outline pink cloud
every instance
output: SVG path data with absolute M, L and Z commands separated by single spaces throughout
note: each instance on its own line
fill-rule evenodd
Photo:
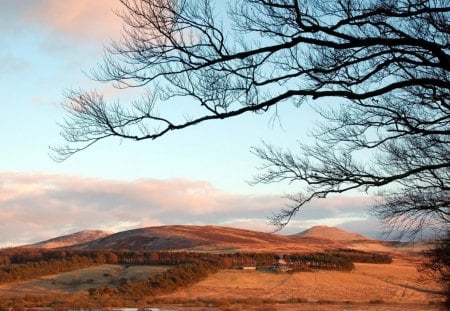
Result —
M 177 179 L 162 180 L 146 179 L 131 181 L 105 180 L 95 178 L 37 173 L 0 173 L 0 213 L 3 222 L 9 225 L 0 227 L 0 245 L 12 240 L 17 243 L 37 241 L 53 236 L 90 228 L 124 230 L 139 227 L 167 224 L 211 224 L 218 224 L 232 215 L 247 217 L 246 213 L 267 214 L 267 210 L 280 205 L 280 199 L 275 197 L 267 197 L 256 200 L 249 196 L 230 194 L 215 188 L 208 182 Z M 267 203 L 261 205 L 261 200 Z
M 364 195 L 358 196 L 342 196 L 337 195 L 329 197 L 326 199 L 317 199 L 313 205 L 318 205 L 322 201 L 328 201 L 327 207 L 331 208 L 340 209 L 350 208 L 354 206 L 361 206 L 374 203 L 375 197 L 371 196 Z
M 85 229 L 102 229 L 118 231 L 141 227 L 169 224 L 207 224 L 224 225 L 263 231 L 270 231 L 274 228 L 267 225 L 267 217 L 284 207 L 287 202 L 277 196 L 247 195 L 229 193 L 216 188 L 210 182 L 181 179 L 160 180 L 156 179 L 122 180 L 109 180 L 76 176 L 38 173 L 0 173 L 0 214 L 4 225 L 0 226 L 0 245 L 29 243 Z M 318 200 L 311 206 L 302 210 L 283 233 L 295 233 L 310 225 L 323 224 L 342 224 L 347 222 L 364 220 L 366 201 L 358 198 L 338 198 L 326 200 Z
M 30 6 L 23 12 L 23 17 L 25 21 L 39 23 L 65 35 L 79 39 L 107 39 L 111 37 L 117 37 L 120 32 L 121 26 L 121 20 L 113 11 L 122 9 L 119 1 L 101 0 L 63 0 L 42 0 L 30 2 Z

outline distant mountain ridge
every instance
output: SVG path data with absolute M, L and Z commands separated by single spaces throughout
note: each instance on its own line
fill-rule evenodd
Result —
M 48 249 L 52 248 L 65 247 L 88 242 L 106 237 L 114 233 L 112 232 L 101 230 L 83 230 L 75 233 L 53 238 L 51 239 L 40 242 L 34 244 L 26 245 L 26 247 L 43 248 Z
M 291 236 L 228 227 L 208 225 L 204 226 L 186 225 L 167 225 L 135 229 L 114 233 L 98 230 L 87 230 L 26 246 L 29 247 L 46 248 L 67 247 L 73 249 L 97 249 L 162 250 L 177 250 L 222 252 L 235 251 L 261 251 L 288 252 L 292 251 L 301 252 L 317 251 L 348 246 L 355 247 L 354 243 L 381 243 L 377 240 L 373 240 L 356 233 L 351 233 L 338 228 L 322 226 L 317 226 Z

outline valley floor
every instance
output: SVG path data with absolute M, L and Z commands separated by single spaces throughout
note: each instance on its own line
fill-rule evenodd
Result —
M 161 307 L 165 310 L 187 310 L 192 311 L 207 310 L 211 311 L 220 310 L 267 310 L 315 310 L 319 311 L 344 310 L 442 310 L 442 298 L 439 294 L 441 289 L 438 284 L 418 271 L 415 262 L 396 257 L 392 264 L 371 264 L 355 263 L 356 269 L 351 272 L 324 271 L 288 273 L 257 271 L 248 271 L 231 269 L 219 271 L 194 285 L 157 298 L 147 306 Z M 140 266 L 102 265 L 40 278 L 35 280 L 0 285 L 0 299 L 13 296 L 20 297 L 27 295 L 59 295 L 63 299 L 75 294 L 80 299 L 87 298 L 87 288 L 106 285 L 115 286 L 125 279 L 130 280 L 143 279 L 153 274 L 166 270 L 168 266 Z

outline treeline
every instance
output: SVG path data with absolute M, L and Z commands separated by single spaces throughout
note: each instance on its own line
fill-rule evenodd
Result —
M 96 261 L 91 258 L 87 257 L 74 256 L 70 258 L 55 260 L 57 259 L 51 259 L 47 261 L 31 262 L 22 264 L 6 265 L 0 267 L 0 284 L 9 282 L 29 280 L 42 276 L 70 271 L 83 268 L 86 268 L 96 264 Z
M 352 249 L 340 249 L 329 252 L 334 256 L 338 257 L 345 258 L 354 263 L 365 263 L 384 264 L 388 264 L 392 263 L 392 257 L 388 254 L 372 252 L 366 252 L 358 250 Z
M 184 288 L 196 284 L 210 275 L 219 271 L 222 267 L 217 263 L 205 262 L 199 262 L 195 263 L 189 263 L 177 265 L 169 269 L 164 272 L 150 277 L 144 280 L 126 282 L 115 288 L 111 288 L 107 286 L 100 288 L 93 288 L 89 289 L 89 296 L 110 296 L 115 298 L 130 299 L 138 299 L 144 297 L 170 293 L 180 288 Z
M 268 253 L 255 253 L 247 252 L 227 254 L 216 254 L 197 252 L 161 251 L 102 250 L 53 250 L 21 248 L 13 248 L 0 251 L 0 266 L 4 266 L 56 260 L 69 259 L 75 257 L 86 257 L 92 259 L 95 263 L 126 264 L 131 264 L 135 265 L 142 264 L 176 265 L 186 263 L 192 263 L 201 261 L 214 262 L 221 262 L 221 264 L 228 268 L 247 265 L 271 265 L 280 258 L 278 254 Z M 325 253 L 303 254 L 309 256 L 313 255 L 320 259 L 316 266 L 321 266 L 326 265 L 325 262 L 333 261 L 329 255 L 340 258 L 344 258 L 354 263 L 375 263 L 386 264 L 392 262 L 392 257 L 386 254 L 381 253 L 367 252 L 351 249 L 337 249 Z M 291 256 L 301 256 L 301 254 L 285 255 L 285 259 L 295 258 Z
M 65 259 L 75 257 L 88 257 L 99 263 L 109 261 L 117 260 L 113 252 L 106 250 L 92 250 L 46 249 L 22 248 L 12 248 L 0 251 L 0 266 L 5 265 L 23 264 L 37 262 Z
M 215 254 L 199 252 L 156 251 L 106 250 L 56 250 L 34 249 L 10 249 L 0 253 L 1 262 L 0 263 L 0 268 L 7 266 L 52 261 L 56 264 L 58 260 L 69 259 L 75 257 L 85 257 L 90 259 L 95 263 L 101 264 L 105 263 L 112 264 L 149 265 L 175 265 L 187 263 L 205 262 L 218 263 L 226 268 L 247 265 L 271 265 L 276 259 L 278 255 L 267 253 L 244 253 L 222 254 Z
M 284 258 L 287 264 L 290 265 L 293 270 L 315 269 L 326 270 L 351 271 L 355 268 L 353 263 L 348 259 L 343 257 L 335 256 L 331 254 L 327 253 L 312 253 L 310 254 L 294 254 L 286 255 Z

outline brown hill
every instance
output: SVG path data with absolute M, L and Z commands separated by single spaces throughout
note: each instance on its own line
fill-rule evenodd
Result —
M 170 226 L 150 227 L 125 231 L 114 234 L 101 239 L 77 245 L 73 248 L 84 249 L 131 249 L 154 250 L 176 250 L 174 249 L 209 250 L 262 249 L 272 246 L 284 246 L 297 243 L 291 237 L 248 230 L 216 226 L 198 226 L 174 225 Z
M 373 240 L 360 234 L 352 233 L 348 232 L 342 229 L 334 227 L 322 226 L 315 226 L 311 228 L 294 235 L 289 236 L 295 239 L 301 238 L 303 239 L 307 238 L 312 239 L 325 239 L 333 241 L 344 241 L 348 242 L 355 241 L 366 241 Z
M 100 230 L 86 230 L 54 238 L 33 244 L 29 245 L 26 245 L 26 247 L 39 248 L 44 248 L 48 249 L 52 248 L 65 247 L 88 242 L 99 239 L 103 238 L 112 234 L 113 232 L 104 231 Z
M 182 250 L 216 252 L 250 251 L 255 252 L 311 252 L 339 248 L 352 248 L 366 250 L 388 251 L 392 248 L 377 240 L 372 240 L 361 235 L 347 232 L 341 229 L 330 227 L 318 226 L 291 236 L 240 229 L 228 227 L 216 226 L 171 225 L 167 226 L 152 227 L 129 230 L 112 234 L 101 231 L 84 231 L 27 246 L 29 247 L 52 248 L 65 246 L 77 249 L 119 249 L 142 250 Z

